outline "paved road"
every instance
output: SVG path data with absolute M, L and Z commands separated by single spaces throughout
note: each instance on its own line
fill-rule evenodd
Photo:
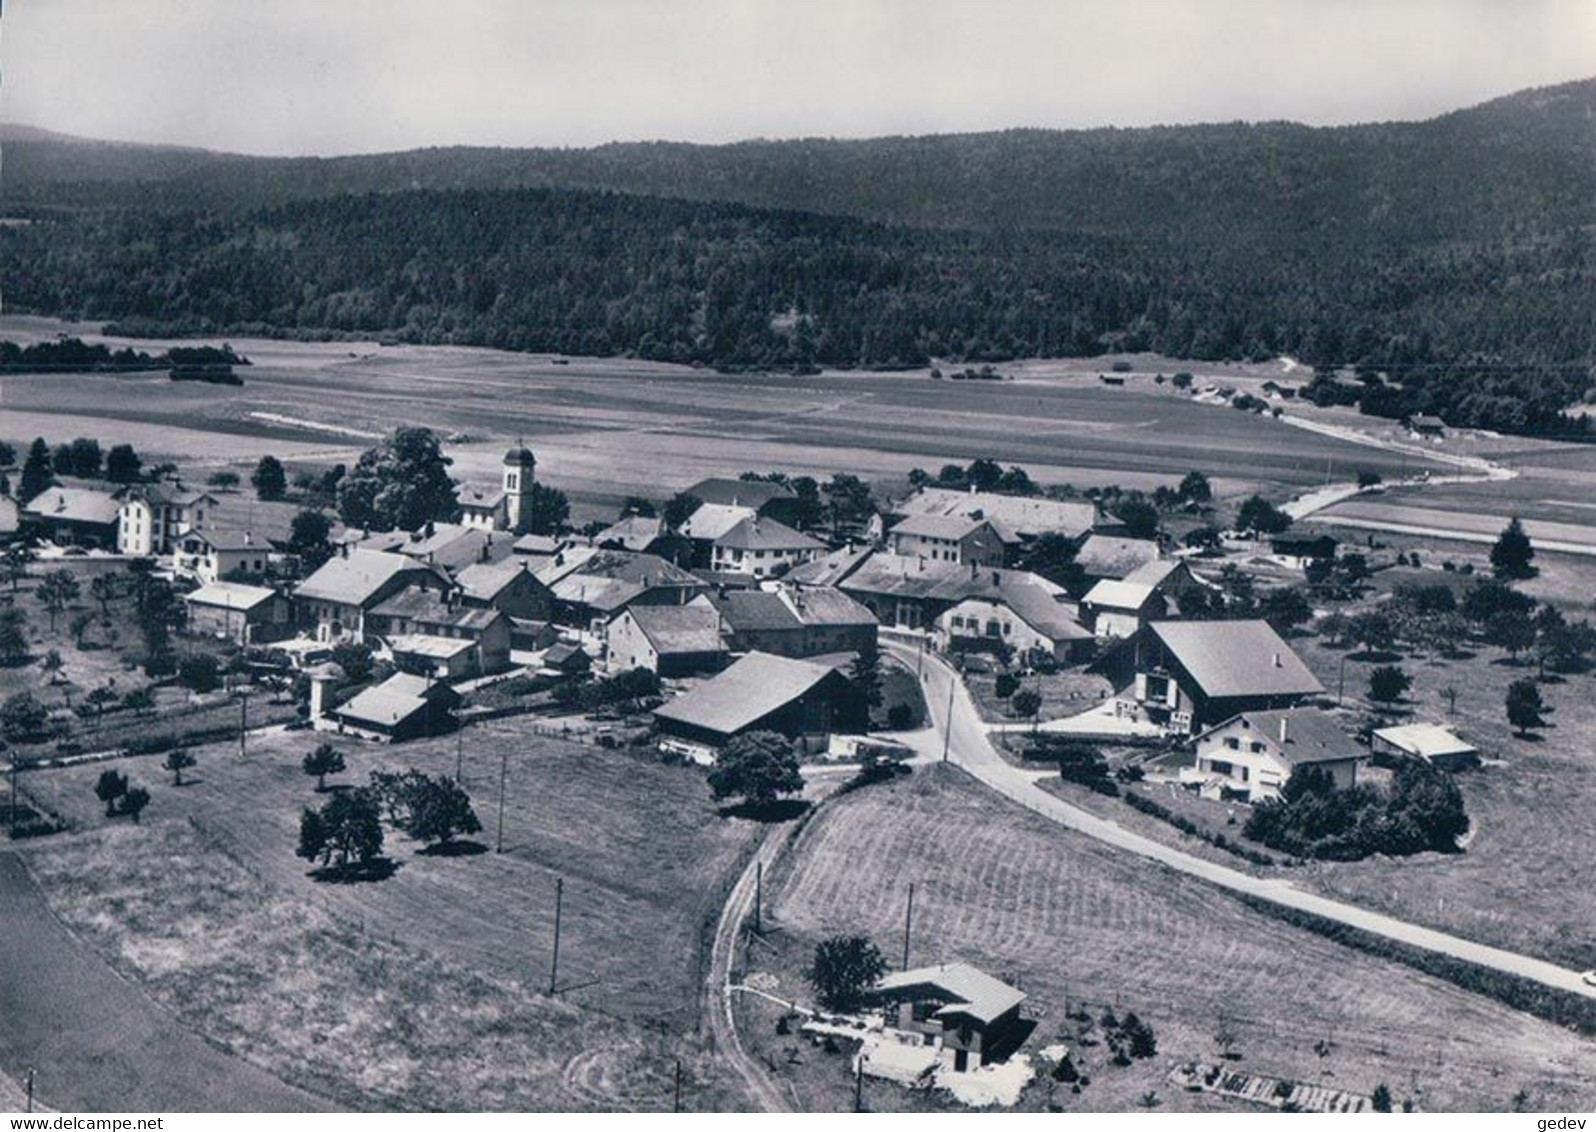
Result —
M 334 1111 L 341 1107 L 325 1098 L 302 1091 L 247 1062 L 203 1041 L 111 968 L 55 919 L 16 852 L 0 853 L 0 1071 L 19 1081 L 36 1067 L 38 1098 L 55 1110 L 97 1112 Z
M 950 733 L 949 759 L 995 791 L 1040 815 L 1116 848 L 1136 854 L 1231 891 L 1267 900 L 1277 905 L 1307 912 L 1388 938 L 1539 982 L 1549 987 L 1596 998 L 1596 988 L 1584 984 L 1579 973 L 1536 958 L 1480 944 L 1307 892 L 1288 880 L 1259 877 L 1191 855 L 1092 815 L 1039 788 L 1037 772 L 1020 769 L 1002 760 L 989 739 L 986 728 L 956 672 L 939 658 L 927 653 L 924 663 L 927 697 L 933 717 L 932 737 L 918 743 L 926 748 L 939 747 Z M 913 664 L 914 650 L 900 643 L 884 639 L 884 648 Z

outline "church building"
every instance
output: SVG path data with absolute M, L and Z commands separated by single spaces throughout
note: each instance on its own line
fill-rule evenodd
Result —
M 536 460 L 532 451 L 522 444 L 506 453 L 503 462 L 502 484 L 500 490 L 491 492 L 464 486 L 460 489 L 461 523 L 466 527 L 524 534 L 531 530 Z

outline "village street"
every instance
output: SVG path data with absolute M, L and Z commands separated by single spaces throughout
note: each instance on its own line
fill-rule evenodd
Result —
M 1484 945 L 1306 892 L 1287 880 L 1256 877 L 1242 871 L 1202 859 L 1133 832 L 1112 821 L 1099 818 L 1041 789 L 1037 781 L 1051 773 L 1018 768 L 1004 761 L 993 746 L 986 725 L 957 672 L 941 658 L 927 652 L 923 664 L 924 690 L 934 726 L 910 739 L 921 757 L 939 756 L 945 745 L 948 759 L 997 792 L 1054 822 L 1116 848 L 1133 853 L 1233 892 L 1322 917 L 1387 938 L 1529 979 L 1562 991 L 1596 997 L 1596 988 L 1583 983 L 1580 973 L 1535 958 Z M 912 669 L 916 664 L 916 650 L 900 642 L 884 639 L 883 648 Z

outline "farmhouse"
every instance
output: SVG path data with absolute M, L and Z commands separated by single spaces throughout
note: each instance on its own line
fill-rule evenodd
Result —
M 538 570 L 568 545 L 568 541 L 562 538 L 548 535 L 526 534 L 515 539 L 512 545 L 514 555 L 527 561 L 531 569 Z
M 1290 708 L 1323 691 L 1322 685 L 1279 635 L 1263 620 L 1164 621 L 1151 624 L 1138 635 L 1134 702 L 1148 717 L 1174 731 L 1192 733 L 1244 712 Z
M 889 973 L 869 992 L 868 999 L 888 1011 L 887 1025 L 902 1032 L 921 1035 L 923 1042 L 939 1050 L 944 1063 L 961 1072 L 1009 1056 L 1024 1040 L 1029 1030 L 1019 1014 L 1026 994 L 966 963 L 958 962 Z
M 1296 768 L 1312 765 L 1330 774 L 1337 790 L 1355 786 L 1358 764 L 1368 759 L 1369 751 L 1347 735 L 1331 716 L 1314 708 L 1243 712 L 1195 736 L 1195 766 L 1182 769 L 1180 781 L 1210 798 L 1237 798 L 1251 803 L 1280 797 L 1281 790 Z
M 542 660 L 542 666 L 545 671 L 568 676 L 578 676 L 591 670 L 593 660 L 584 649 L 578 645 L 562 642 L 553 645 L 547 649 Z
M 1184 562 L 1154 560 L 1132 571 L 1121 580 L 1104 579 L 1096 583 L 1081 600 L 1080 606 L 1084 621 L 1099 640 L 1124 639 L 1132 637 L 1150 622 L 1172 616 L 1178 612 L 1179 594 L 1204 584 L 1196 580 Z
M 830 552 L 792 570 L 785 579 L 787 583 L 807 588 L 830 588 L 839 586 L 850 577 L 876 553 L 872 546 L 848 546 Z
M 691 545 L 691 565 L 708 567 L 712 561 L 716 542 L 744 521 L 758 517 L 758 512 L 750 507 L 733 504 L 706 503 L 696 509 L 681 526 L 679 532 Z
M 775 731 L 794 738 L 827 737 L 832 731 L 858 731 L 867 727 L 869 710 L 864 695 L 842 672 L 822 664 L 753 652 L 702 684 L 657 709 L 654 714 L 663 745 L 702 758 L 741 733 L 758 730 Z
M 1007 495 L 971 490 L 967 491 L 927 486 L 892 506 L 885 518 L 888 525 L 914 515 L 951 515 L 982 518 L 990 520 L 1006 541 L 1015 543 L 1032 540 L 1045 534 L 1057 534 L 1074 541 L 1084 538 L 1098 522 L 1097 508 L 1093 503 Z
M 1019 582 L 994 587 L 990 592 L 966 598 L 936 618 L 935 633 L 939 647 L 951 651 L 963 650 L 978 651 L 1006 649 L 1021 663 L 1043 659 L 1070 663 L 1087 660 L 1093 650 L 1094 636 L 1077 620 L 1074 607 L 1042 587 Z
M 550 587 L 554 601 L 554 619 L 561 624 L 582 628 L 600 627 L 624 609 L 634 605 L 683 605 L 704 591 L 705 585 L 691 573 L 652 555 L 579 548 L 556 555 L 556 561 L 536 575 Z
M 800 658 L 843 652 L 856 652 L 877 642 L 878 623 L 870 610 L 836 589 L 781 589 L 774 592 L 758 590 L 724 592 L 708 597 L 721 617 L 722 629 L 736 651 L 759 651 L 781 656 Z
M 395 658 L 410 670 L 428 672 L 440 678 L 457 679 L 498 672 L 508 667 L 511 642 L 510 617 L 497 609 L 467 606 L 456 595 L 446 598 L 431 590 L 408 589 L 376 605 L 367 616 L 371 633 L 385 639 Z
M 699 598 L 683 606 L 637 606 L 624 610 L 607 627 L 608 665 L 614 672 L 643 667 L 663 677 L 675 677 L 716 670 L 724 665 L 728 650 L 720 632 L 721 617 L 706 599 Z
M 761 515 L 787 521 L 793 521 L 792 509 L 798 498 L 791 489 L 781 484 L 762 480 L 747 480 L 713 477 L 698 482 L 685 489 L 684 494 L 700 500 L 704 506 L 728 506 L 751 510 Z
M 321 730 L 328 722 L 339 732 L 387 742 L 403 740 L 441 732 L 453 725 L 453 711 L 460 703 L 460 696 L 446 684 L 421 676 L 400 672 L 380 684 L 362 691 L 341 706 L 333 708 L 319 724 Z
M 214 581 L 182 596 L 187 608 L 187 630 L 193 634 L 219 637 L 244 645 L 274 641 L 291 631 L 291 605 L 276 589 L 223 581 Z
M 430 523 L 414 532 L 391 532 L 362 539 L 357 545 L 362 548 L 398 553 L 452 571 L 476 564 L 498 563 L 511 556 L 514 542 L 503 532 L 460 524 Z
M 623 550 L 638 553 L 650 553 L 679 565 L 691 562 L 692 542 L 684 536 L 670 530 L 662 518 L 630 515 L 593 536 L 593 544 L 599 548 Z
M 367 632 L 366 613 L 388 598 L 409 587 L 442 591 L 449 583 L 443 571 L 400 555 L 346 547 L 299 585 L 294 594 L 295 618 L 301 626 L 312 629 L 318 641 L 333 642 L 346 638 L 363 639 Z
M 1437 416 L 1426 414 L 1414 414 L 1405 418 L 1404 424 L 1410 431 L 1420 436 L 1438 438 L 1445 436 L 1446 426 L 1444 420 Z
M 257 541 L 251 531 L 213 528 L 187 530 L 177 541 L 173 556 L 173 566 L 177 573 L 190 575 L 204 582 L 213 582 L 241 574 L 258 578 L 264 574 L 269 560 L 269 547 L 262 541 Z
M 1440 769 L 1452 771 L 1468 769 L 1478 766 L 1480 759 L 1480 750 L 1446 728 L 1433 723 L 1413 723 L 1380 729 L 1373 732 L 1372 749 L 1374 753 L 1422 760 Z
M 999 566 L 1004 565 L 1007 549 L 997 530 L 989 520 L 961 515 L 926 515 L 910 515 L 893 527 L 887 534 L 887 546 L 893 554 L 955 564 Z
M 163 482 L 130 485 L 115 493 L 119 501 L 117 547 L 122 553 L 133 556 L 163 555 L 174 552 L 181 536 L 207 522 L 207 515 L 214 523 L 219 502 L 211 493 L 184 488 L 182 483 Z
M 1094 533 L 1085 539 L 1076 555 L 1075 561 L 1087 578 L 1092 580 L 1111 579 L 1116 580 L 1123 579 L 1137 569 L 1161 558 L 1161 551 L 1157 541 Z
M 824 550 L 824 546 L 813 538 L 772 519 L 755 516 L 743 520 L 714 540 L 712 545 L 710 567 L 719 572 L 747 574 L 757 578 L 779 577 L 795 566 L 811 560 Z
M 50 487 L 21 507 L 21 527 L 26 536 L 64 546 L 74 546 L 112 550 L 118 547 L 120 505 L 114 497 L 95 490 L 67 487 Z
M 552 614 L 554 599 L 548 587 L 519 559 L 511 558 L 497 562 L 472 564 L 458 571 L 454 577 L 463 604 L 473 608 L 498 610 L 512 617 L 528 620 L 548 620 Z
M 991 567 L 965 566 L 877 553 L 857 568 L 837 587 L 871 610 L 881 624 L 903 629 L 937 630 L 940 616 L 969 598 L 982 598 L 999 605 L 1011 605 L 1007 595 L 1012 591 L 1020 592 L 1019 602 L 1031 601 L 1031 608 L 1040 608 L 1027 588 L 1039 589 L 1050 601 L 1062 605 L 1073 618 L 1074 609 L 1066 605 L 1063 589 L 1029 572 Z M 942 626 L 944 633 L 952 627 Z

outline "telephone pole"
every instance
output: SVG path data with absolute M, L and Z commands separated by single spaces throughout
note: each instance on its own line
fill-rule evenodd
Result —
M 558 971 L 561 927 L 563 899 L 563 878 L 557 878 L 553 944 L 549 995 L 554 996 L 557 992 Z
M 863 1111 L 862 1099 L 863 1065 L 865 1053 L 865 1043 L 861 1043 L 856 1057 L 854 1103 L 854 1111 L 858 1113 Z
M 908 887 L 908 896 L 904 928 L 901 970 L 908 970 L 909 966 L 912 923 L 914 904 L 915 885 L 912 881 Z
M 249 694 L 247 687 L 242 690 L 240 705 L 239 758 L 243 760 L 246 756 L 247 716 L 247 706 Z
M 762 918 L 762 887 L 763 865 L 762 860 L 756 860 L 756 889 L 754 909 L 755 935 L 763 935 Z
M 496 846 L 496 853 L 503 853 L 503 846 L 505 800 L 505 795 L 507 780 L 507 768 L 508 752 L 507 747 L 501 754 L 501 777 L 498 806 Z
M 458 785 L 464 786 L 463 773 L 463 730 L 457 730 L 457 761 L 456 774 L 455 778 Z
M 682 1111 L 681 1105 L 682 1097 L 682 1065 L 680 1057 L 675 1060 L 673 1107 L 672 1111 L 677 1114 Z
M 946 727 L 944 737 L 944 743 L 941 760 L 944 763 L 948 761 L 953 723 L 953 708 L 957 677 L 950 677 L 950 683 L 946 719 Z

